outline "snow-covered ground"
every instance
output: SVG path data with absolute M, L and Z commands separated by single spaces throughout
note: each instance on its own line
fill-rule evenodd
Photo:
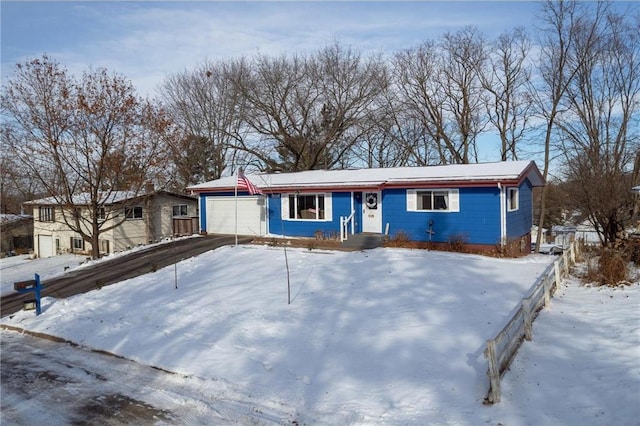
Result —
M 68 254 L 46 258 L 30 259 L 30 255 L 23 255 L 7 257 L 0 259 L 0 295 L 2 296 L 14 292 L 13 283 L 17 281 L 31 280 L 34 279 L 34 274 L 38 273 L 43 281 L 63 274 L 68 270 L 78 267 L 86 261 L 86 256 L 82 256 Z
M 29 255 L 24 255 L 7 257 L 0 259 L 0 296 L 14 292 L 13 283 L 17 281 L 29 280 L 34 279 L 34 273 L 39 274 L 42 281 L 57 277 L 78 267 L 84 267 L 92 265 L 156 246 L 171 243 L 174 239 L 166 239 L 157 243 L 142 245 L 97 259 L 90 260 L 86 255 L 65 254 L 44 258 L 31 259 Z M 192 236 L 180 237 L 176 239 L 200 238 L 199 234 Z
M 2 323 L 66 338 L 91 348 L 109 351 L 133 360 L 183 374 L 186 380 L 206 382 L 206 389 L 244 412 L 224 413 L 229 420 L 246 419 L 254 409 L 259 422 L 323 424 L 380 424 L 638 425 L 640 411 L 640 285 L 619 289 L 585 288 L 569 280 L 535 322 L 532 342 L 525 342 L 510 371 L 504 376 L 502 402 L 493 406 L 482 405 L 488 385 L 483 347 L 501 328 L 553 257 L 535 254 L 521 259 L 497 259 L 472 255 L 400 249 L 380 249 L 353 253 L 299 249 L 288 249 L 292 303 L 287 305 L 287 276 L 283 249 L 263 246 L 224 247 L 144 276 L 64 300 L 44 299 L 42 316 L 27 311 L 2 319 Z

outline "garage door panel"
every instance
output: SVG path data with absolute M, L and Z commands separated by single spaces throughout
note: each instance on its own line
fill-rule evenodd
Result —
M 208 197 L 207 202 L 207 233 L 230 234 L 235 234 L 236 230 L 236 205 L 237 207 L 237 232 L 241 235 L 264 235 L 266 232 L 266 218 L 264 204 L 264 199 L 261 197 L 238 197 L 237 204 L 235 197 Z
M 42 258 L 46 258 L 54 256 L 53 249 L 53 240 L 52 236 L 48 235 L 38 235 L 38 257 Z

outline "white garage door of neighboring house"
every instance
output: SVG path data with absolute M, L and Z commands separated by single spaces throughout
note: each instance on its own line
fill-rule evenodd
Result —
M 38 258 L 46 258 L 54 256 L 53 247 L 53 240 L 52 236 L 44 235 L 38 235 Z
M 266 231 L 265 202 L 264 197 L 252 196 L 246 196 L 237 198 L 237 233 L 240 235 L 264 235 Z M 236 230 L 236 199 L 233 197 L 208 197 L 206 207 L 207 232 L 217 234 L 235 234 Z

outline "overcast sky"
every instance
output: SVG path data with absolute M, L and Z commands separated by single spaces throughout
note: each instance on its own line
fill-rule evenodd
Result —
M 141 95 L 154 95 L 158 84 L 169 74 L 195 67 L 206 59 L 212 60 L 264 53 L 300 53 L 314 51 L 335 41 L 351 46 L 364 53 L 373 51 L 387 53 L 414 46 L 427 39 L 437 37 L 448 31 L 455 31 L 466 25 L 477 25 L 489 38 L 516 25 L 529 27 L 539 6 L 534 2 L 327 2 L 169 2 L 15 2 L 2 0 L 1 5 L 2 76 L 4 82 L 16 63 L 46 53 L 77 74 L 90 66 L 101 66 L 120 73 L 132 80 Z

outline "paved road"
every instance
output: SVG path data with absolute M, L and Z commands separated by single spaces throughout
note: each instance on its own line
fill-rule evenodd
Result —
M 245 424 L 262 425 L 281 424 L 286 415 L 252 403 L 250 398 L 239 395 L 221 395 L 231 386 L 215 380 L 206 380 L 174 374 L 130 361 L 57 342 L 8 331 L 0 331 L 2 350 L 0 354 L 0 421 L 2 425 L 173 425 L 214 425 Z
M 194 238 L 180 239 L 168 244 L 155 245 L 145 250 L 137 251 L 130 254 L 106 260 L 89 267 L 75 269 L 62 276 L 45 281 L 42 296 L 50 296 L 58 298 L 65 298 L 73 295 L 90 291 L 100 287 L 108 285 L 151 272 L 180 261 L 226 245 L 234 244 L 236 237 L 227 235 L 210 235 Z M 4 316 L 12 314 L 22 309 L 23 302 L 33 298 L 32 294 L 11 293 L 0 298 L 0 315 Z M 251 241 L 251 237 L 238 237 L 238 243 L 246 243 Z

